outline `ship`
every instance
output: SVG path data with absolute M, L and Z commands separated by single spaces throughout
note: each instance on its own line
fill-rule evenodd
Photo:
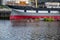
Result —
M 23 19 L 38 19 L 42 20 L 48 18 L 49 19 L 60 20 L 60 3 L 58 2 L 49 2 L 43 3 L 45 2 L 38 3 L 38 0 L 32 0 L 34 1 L 30 0 L 29 2 L 24 1 L 20 1 L 18 5 L 18 3 L 14 3 L 13 5 L 9 4 L 11 5 L 6 5 L 11 8 L 12 8 L 12 11 L 10 16 L 10 20 L 14 20 Z

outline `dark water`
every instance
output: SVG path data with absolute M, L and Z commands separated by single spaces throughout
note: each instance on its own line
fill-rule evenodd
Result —
M 0 20 L 0 40 L 58 40 L 60 32 L 59 34 L 60 24 L 60 22 L 54 21 L 56 22 L 47 22 L 41 21 L 37 23 L 26 23 L 25 25 L 21 26 L 18 27 L 18 26 L 13 27 L 11 24 L 11 22 L 7 20 L 3 21 L 5 20 L 1 21 L 3 20 Z M 24 23 L 23 22 L 23 24 L 24 24 Z M 39 24 L 39 25 L 38 26 L 38 24 Z

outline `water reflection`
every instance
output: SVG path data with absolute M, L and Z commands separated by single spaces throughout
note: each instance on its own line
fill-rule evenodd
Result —
M 0 25 L 0 32 L 1 35 L 0 36 L 1 40 L 6 40 L 4 39 L 9 40 L 59 40 L 60 36 L 60 32 L 59 34 L 60 30 L 59 32 L 60 28 L 60 22 L 55 21 L 53 22 L 46 22 L 42 21 L 35 23 L 37 22 L 33 23 L 25 23 L 27 24 L 23 23 L 24 24 L 26 25 L 21 26 L 17 27 L 19 26 L 14 27 L 12 26 L 10 21 L 6 21 L 2 22 L 1 20 L 0 24 L 2 23 L 4 24 Z

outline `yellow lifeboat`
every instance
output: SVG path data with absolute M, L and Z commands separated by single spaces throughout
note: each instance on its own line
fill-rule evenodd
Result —
M 19 5 L 20 3 L 20 6 L 26 6 L 27 5 L 26 1 L 20 1 Z

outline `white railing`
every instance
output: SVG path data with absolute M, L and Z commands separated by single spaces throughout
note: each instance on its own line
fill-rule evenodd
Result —
M 48 11 L 38 11 L 38 13 L 48 13 Z
M 59 13 L 59 11 L 50 11 L 50 13 Z
M 60 8 L 60 3 L 58 2 L 46 2 L 45 4 L 47 8 Z
M 25 13 L 23 12 L 30 13 L 49 13 L 49 10 L 38 10 L 38 12 L 35 11 L 37 10 L 25 10 L 13 9 L 15 11 Z M 60 12 L 58 11 L 54 10 L 56 11 L 50 10 L 50 13 L 55 13 L 56 14 Z
M 30 13 L 36 13 L 36 11 L 34 10 L 28 10 L 25 12 Z

